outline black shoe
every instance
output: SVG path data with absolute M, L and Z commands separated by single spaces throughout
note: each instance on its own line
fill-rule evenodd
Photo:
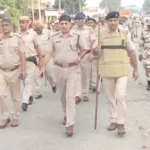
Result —
M 96 88 L 93 88 L 92 91 L 94 94 L 96 92 Z
M 53 94 L 54 93 L 56 93 L 57 89 L 55 85 L 54 87 L 52 87 Z
M 147 81 L 147 91 L 150 91 L 150 81 Z
M 23 111 L 27 111 L 28 105 L 29 104 L 23 103 L 22 106 Z
M 33 96 L 30 96 L 29 100 L 29 104 L 27 105 L 32 105 L 33 101 Z
M 34 98 L 37 99 L 41 99 L 42 97 L 42 95 L 38 95 Z

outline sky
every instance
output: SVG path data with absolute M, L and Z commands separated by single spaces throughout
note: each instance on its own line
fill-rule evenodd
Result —
M 135 4 L 137 6 L 141 7 L 144 1 L 145 0 L 122 0 L 122 6 L 127 6 L 128 5 Z M 87 6 L 88 7 L 98 7 L 101 0 L 86 0 Z M 52 0 L 53 4 L 55 0 Z
M 144 0 L 122 0 L 122 6 L 128 6 L 126 5 L 134 4 L 140 7 L 141 6 L 142 6 Z M 90 7 L 94 7 L 99 6 L 99 4 L 101 0 L 86 0 L 87 6 Z

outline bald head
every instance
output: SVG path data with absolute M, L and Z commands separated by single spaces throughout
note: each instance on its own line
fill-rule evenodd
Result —
M 36 23 L 34 26 L 34 28 L 37 34 L 41 34 L 43 30 L 43 27 L 41 23 Z

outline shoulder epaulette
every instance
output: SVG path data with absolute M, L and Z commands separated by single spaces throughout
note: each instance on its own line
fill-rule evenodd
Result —
M 21 37 L 20 33 L 14 33 L 14 35 L 20 38 L 21 38 Z

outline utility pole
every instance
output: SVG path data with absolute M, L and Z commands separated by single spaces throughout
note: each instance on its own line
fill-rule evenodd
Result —
M 59 0 L 59 16 L 61 16 L 61 0 Z
M 81 4 L 81 0 L 79 0 L 79 10 L 81 13 L 82 9 Z
M 42 1 L 38 0 L 38 4 L 39 14 L 39 18 L 40 22 L 42 22 L 41 11 L 41 2 Z
M 108 13 L 108 5 L 107 0 L 105 0 L 106 13 Z
M 32 13 L 32 19 L 34 23 L 34 4 L 33 0 L 31 1 Z

